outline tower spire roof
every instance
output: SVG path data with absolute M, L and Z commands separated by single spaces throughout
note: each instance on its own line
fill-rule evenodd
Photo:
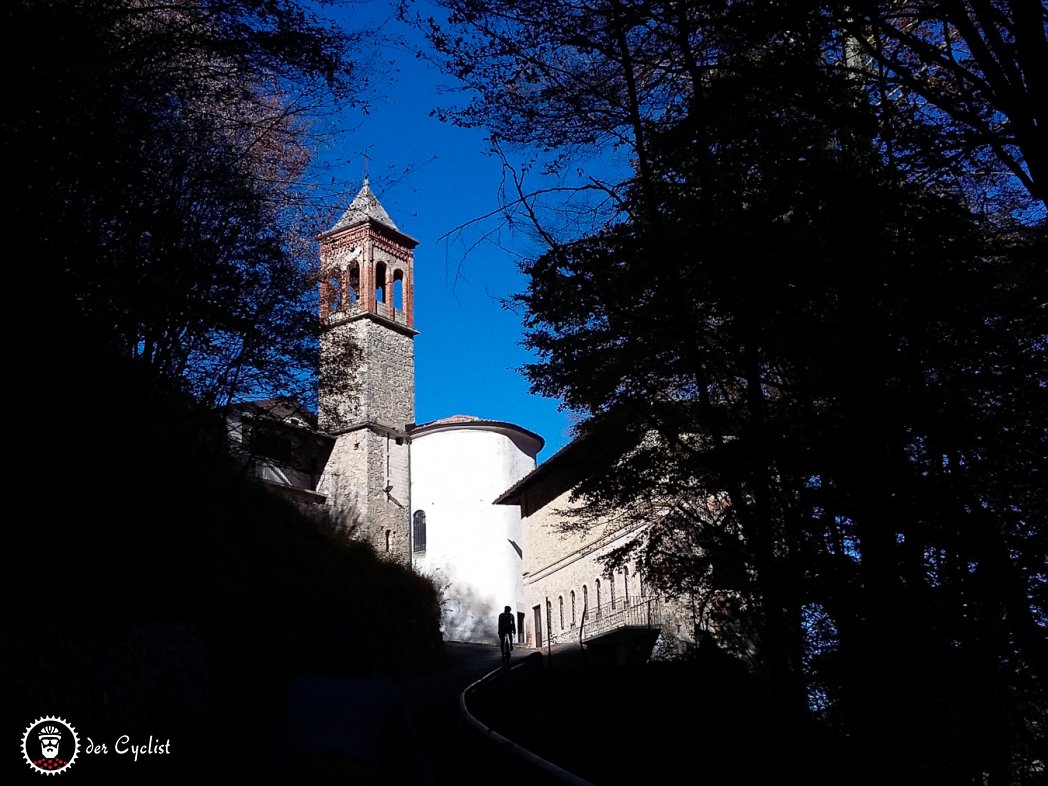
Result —
M 370 188 L 369 179 L 365 177 L 362 187 L 341 217 L 331 229 L 333 231 L 346 228 L 369 219 L 395 230 L 400 231 Z

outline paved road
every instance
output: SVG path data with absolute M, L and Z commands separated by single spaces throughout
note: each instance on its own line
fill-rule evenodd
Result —
M 300 675 L 291 685 L 287 714 L 281 723 L 282 733 L 275 739 L 260 737 L 249 751 L 250 735 L 242 735 L 235 747 L 247 757 L 225 760 L 209 754 L 201 763 L 201 771 L 217 783 L 225 778 L 274 786 L 292 782 L 365 784 L 369 786 L 461 786 L 497 778 L 500 786 L 563 786 L 558 780 L 509 752 L 462 720 L 459 696 L 468 685 L 501 666 L 497 645 L 446 643 L 443 662 L 424 673 L 391 681 L 383 677 L 340 675 Z M 532 650 L 518 647 L 513 660 L 523 660 Z
M 409 708 L 423 753 L 428 760 L 434 786 L 481 782 L 488 777 L 497 777 L 499 784 L 541 786 L 557 782 L 516 758 L 502 752 L 496 744 L 483 738 L 462 721 L 459 710 L 459 694 L 471 683 L 499 666 L 499 652 L 496 645 L 447 643 L 445 661 L 439 669 L 396 682 Z M 519 648 L 514 652 L 514 659 L 525 657 L 531 650 Z

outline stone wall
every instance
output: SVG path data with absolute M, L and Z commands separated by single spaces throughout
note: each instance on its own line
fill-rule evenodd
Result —
M 318 488 L 319 492 L 328 496 L 329 503 L 337 512 L 344 525 L 352 528 L 361 538 L 370 541 L 379 553 L 387 553 L 402 562 L 410 562 L 409 512 L 410 508 L 410 469 L 409 446 L 406 438 L 364 427 L 338 436 Z
M 321 380 L 320 427 L 339 435 L 318 487 L 347 524 L 355 526 L 360 536 L 370 541 L 380 553 L 388 553 L 402 561 L 409 562 L 410 461 L 406 427 L 414 421 L 414 354 L 413 335 L 367 315 L 328 328 L 321 340 Z
M 365 315 L 327 328 L 321 338 L 320 402 L 318 415 L 320 428 L 332 432 L 368 421 L 373 421 L 403 434 L 414 419 L 414 400 L 415 388 L 413 335 Z
M 415 418 L 414 402 L 415 398 L 414 354 L 413 336 L 368 318 L 363 318 L 349 325 L 357 330 L 356 340 L 364 349 L 362 361 L 364 378 L 367 382 L 365 389 L 365 417 L 404 433 L 408 424 L 413 423 Z
M 553 644 L 579 640 L 584 605 L 589 607 L 590 623 L 594 619 L 598 605 L 607 606 L 613 599 L 619 604 L 651 596 L 652 590 L 642 584 L 642 577 L 632 561 L 608 573 L 599 558 L 644 534 L 644 526 L 618 524 L 613 521 L 585 532 L 562 533 L 559 527 L 572 507 L 579 504 L 570 500 L 570 492 L 565 492 L 524 520 L 524 581 L 526 613 L 526 641 L 533 646 L 545 645 L 552 624 Z M 662 612 L 663 631 L 655 650 L 662 655 L 673 655 L 694 638 L 694 619 L 689 598 L 659 598 Z M 536 637 L 535 606 L 541 610 L 541 635 Z M 575 592 L 575 611 L 573 620 L 571 593 Z M 563 601 L 563 626 L 561 622 L 561 601 Z

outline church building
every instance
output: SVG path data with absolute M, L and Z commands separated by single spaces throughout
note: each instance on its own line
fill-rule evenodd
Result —
M 536 469 L 536 457 L 544 445 L 542 437 L 510 422 L 457 414 L 424 424 L 415 424 L 414 320 L 414 239 L 397 227 L 366 182 L 335 225 L 320 235 L 320 378 L 317 416 L 285 398 L 236 406 L 231 417 L 233 439 L 259 478 L 302 503 L 327 505 L 339 520 L 377 550 L 432 577 L 443 592 L 445 639 L 494 643 L 497 614 L 509 605 L 516 614 L 519 639 L 535 646 L 568 638 L 590 621 L 590 630 L 622 628 L 628 620 L 647 631 L 630 642 L 658 635 L 660 608 L 649 601 L 640 576 L 601 580 L 592 542 L 565 543 L 549 525 L 550 507 L 528 531 L 521 510 L 529 517 L 570 492 L 574 456 L 581 455 L 581 446 L 562 451 L 551 464 Z M 616 582 L 622 583 L 622 599 L 615 598 Z M 610 625 L 619 612 L 632 616 Z
M 259 479 L 300 503 L 326 505 L 340 523 L 381 553 L 431 576 L 443 593 L 444 636 L 450 640 L 495 642 L 497 616 L 507 605 L 516 610 L 522 623 L 525 605 L 522 580 L 523 538 L 519 508 L 493 505 L 495 498 L 534 469 L 543 438 L 513 423 L 459 414 L 421 425 L 415 422 L 414 319 L 414 249 L 419 243 L 396 225 L 366 182 L 333 227 L 320 235 L 320 361 L 317 415 L 287 399 L 251 402 L 234 407 L 229 417 L 233 444 Z

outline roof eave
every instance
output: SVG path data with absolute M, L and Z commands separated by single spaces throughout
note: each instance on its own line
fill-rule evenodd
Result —
M 332 238 L 337 235 L 366 224 L 383 232 L 392 235 L 404 245 L 412 249 L 419 245 L 420 241 L 413 237 L 401 231 L 370 217 L 366 217 L 361 220 L 342 227 L 334 227 L 318 234 L 315 239 L 320 242 Z

